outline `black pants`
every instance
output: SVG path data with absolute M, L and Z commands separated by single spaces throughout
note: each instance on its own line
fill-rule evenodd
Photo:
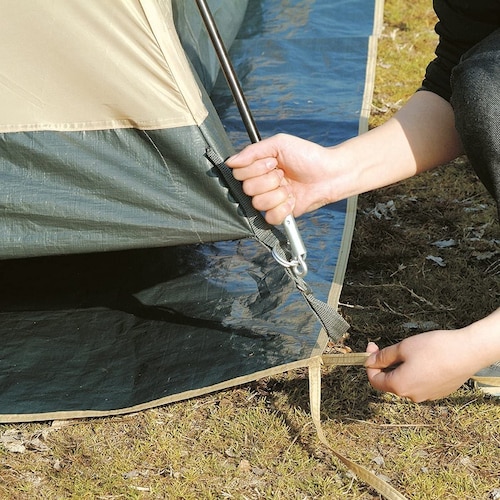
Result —
M 454 68 L 451 79 L 452 89 L 451 103 L 454 109 L 456 125 L 469 160 L 479 177 L 489 191 L 494 196 L 500 215 L 500 29 L 498 29 L 466 53 L 459 64 Z

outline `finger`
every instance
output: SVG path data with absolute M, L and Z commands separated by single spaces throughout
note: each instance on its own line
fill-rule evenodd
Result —
M 271 210 L 275 210 L 274 214 L 272 218 L 275 220 L 277 216 L 283 212 L 283 219 L 288 215 L 293 212 L 294 203 L 294 199 L 289 190 L 288 186 L 281 186 L 276 189 L 252 196 L 252 203 L 255 209 L 263 212 L 267 212 Z M 248 194 L 246 190 L 244 191 Z M 280 219 L 279 223 L 281 223 Z
M 249 196 L 254 196 L 276 191 L 281 188 L 286 192 L 281 195 L 284 196 L 288 196 L 291 191 L 287 181 L 285 180 L 283 171 L 278 169 L 273 169 L 273 170 L 265 174 L 254 177 L 244 180 L 243 187 L 244 192 Z M 284 200 L 280 199 L 276 201 L 279 203 Z
M 374 351 L 367 359 L 365 363 L 365 367 L 370 368 L 386 369 L 398 365 L 404 361 L 400 351 L 399 344 L 396 344 L 385 348 L 381 350 Z
M 369 353 L 375 353 L 379 351 L 379 349 L 377 345 L 373 342 L 369 342 L 367 345 L 366 352 Z
M 367 374 L 369 381 L 373 388 L 385 392 L 389 392 L 394 393 L 396 392 L 393 386 L 394 371 L 385 372 L 385 371 L 378 369 L 367 369 Z
M 294 204 L 294 200 L 291 196 L 287 201 L 270 210 L 266 212 L 265 217 L 267 222 L 272 225 L 278 225 L 283 223 L 284 219 L 293 212 Z
M 278 151 L 275 145 L 275 142 L 273 138 L 268 138 L 247 146 L 238 153 L 230 157 L 226 161 L 227 165 L 232 168 L 239 168 L 244 167 L 264 158 L 276 158 L 278 155 Z
M 278 163 L 277 159 L 272 157 L 265 158 L 259 159 L 252 163 L 243 165 L 239 167 L 235 167 L 228 164 L 233 170 L 233 176 L 238 180 L 243 181 L 251 178 L 256 177 L 270 173 L 276 170 Z

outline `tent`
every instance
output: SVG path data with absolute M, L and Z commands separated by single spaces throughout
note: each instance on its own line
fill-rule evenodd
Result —
M 3 0 L 0 57 L 0 211 L 0 271 L 2 290 L 0 301 L 0 422 L 10 422 L 107 415 L 135 411 L 217 390 L 311 363 L 321 357 L 329 338 L 317 315 L 317 304 L 330 303 L 335 339 L 341 336 L 346 326 L 335 314 L 350 244 L 356 200 L 337 203 L 297 221 L 308 252 L 309 273 L 305 282 L 278 263 L 269 248 L 287 249 L 281 230 L 267 226 L 232 179 L 222 160 L 248 141 L 193 0 L 73 0 Z M 365 130 L 373 75 L 374 41 L 379 22 L 380 2 L 361 0 L 313 0 L 285 3 L 272 0 L 214 0 L 209 2 L 264 136 L 283 130 L 326 144 L 341 141 Z

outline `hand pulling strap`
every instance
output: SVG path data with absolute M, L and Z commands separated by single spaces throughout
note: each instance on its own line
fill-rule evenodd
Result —
M 244 193 L 241 187 L 241 183 L 235 179 L 230 168 L 226 166 L 223 159 L 211 148 L 206 148 L 206 157 L 221 173 L 232 195 L 238 202 L 245 215 L 256 238 L 260 242 L 271 251 L 282 257 L 284 261 L 288 261 L 289 257 L 286 253 L 287 240 L 284 234 L 275 227 L 268 224 L 260 212 L 254 209 L 251 202 L 251 198 Z M 348 330 L 349 325 L 336 310 L 326 303 L 316 298 L 307 284 L 301 277 L 292 272 L 289 268 L 285 268 L 287 273 L 293 281 L 321 323 L 330 338 L 335 342 L 339 341 L 343 335 Z

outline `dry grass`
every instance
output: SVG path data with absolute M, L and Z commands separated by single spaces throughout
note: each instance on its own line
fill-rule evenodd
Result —
M 0 436 L 13 438 L 10 446 L 0 446 L 0 498 L 13 499 L 300 499 L 368 499 L 379 498 L 327 454 L 318 441 L 309 416 L 307 374 L 301 371 L 267 379 L 239 388 L 129 416 L 69 422 L 64 425 L 47 423 L 0 426 Z M 465 159 L 434 172 L 360 197 L 357 226 L 342 298 L 342 311 L 353 326 L 347 344 L 355 350 L 363 350 L 368 339 L 385 345 L 434 325 L 445 328 L 457 328 L 491 312 L 498 304 L 499 231 L 493 202 L 473 175 Z M 413 404 L 388 394 L 378 394 L 369 387 L 362 368 L 341 368 L 324 372 L 322 413 L 325 431 L 339 451 L 385 477 L 410 499 L 488 499 L 500 485 L 497 466 L 500 461 L 500 403 L 466 387 L 444 400 L 430 404 Z M 421 69 L 432 56 L 434 18 L 428 1 L 387 0 L 385 30 L 381 40 L 372 126 L 383 122 L 419 84 Z M 439 249 L 431 243 L 442 240 L 455 240 L 453 247 Z M 441 267 L 426 258 L 429 254 L 443 259 L 447 267 Z M 389 208 L 388 217 L 377 218 L 375 208 Z

